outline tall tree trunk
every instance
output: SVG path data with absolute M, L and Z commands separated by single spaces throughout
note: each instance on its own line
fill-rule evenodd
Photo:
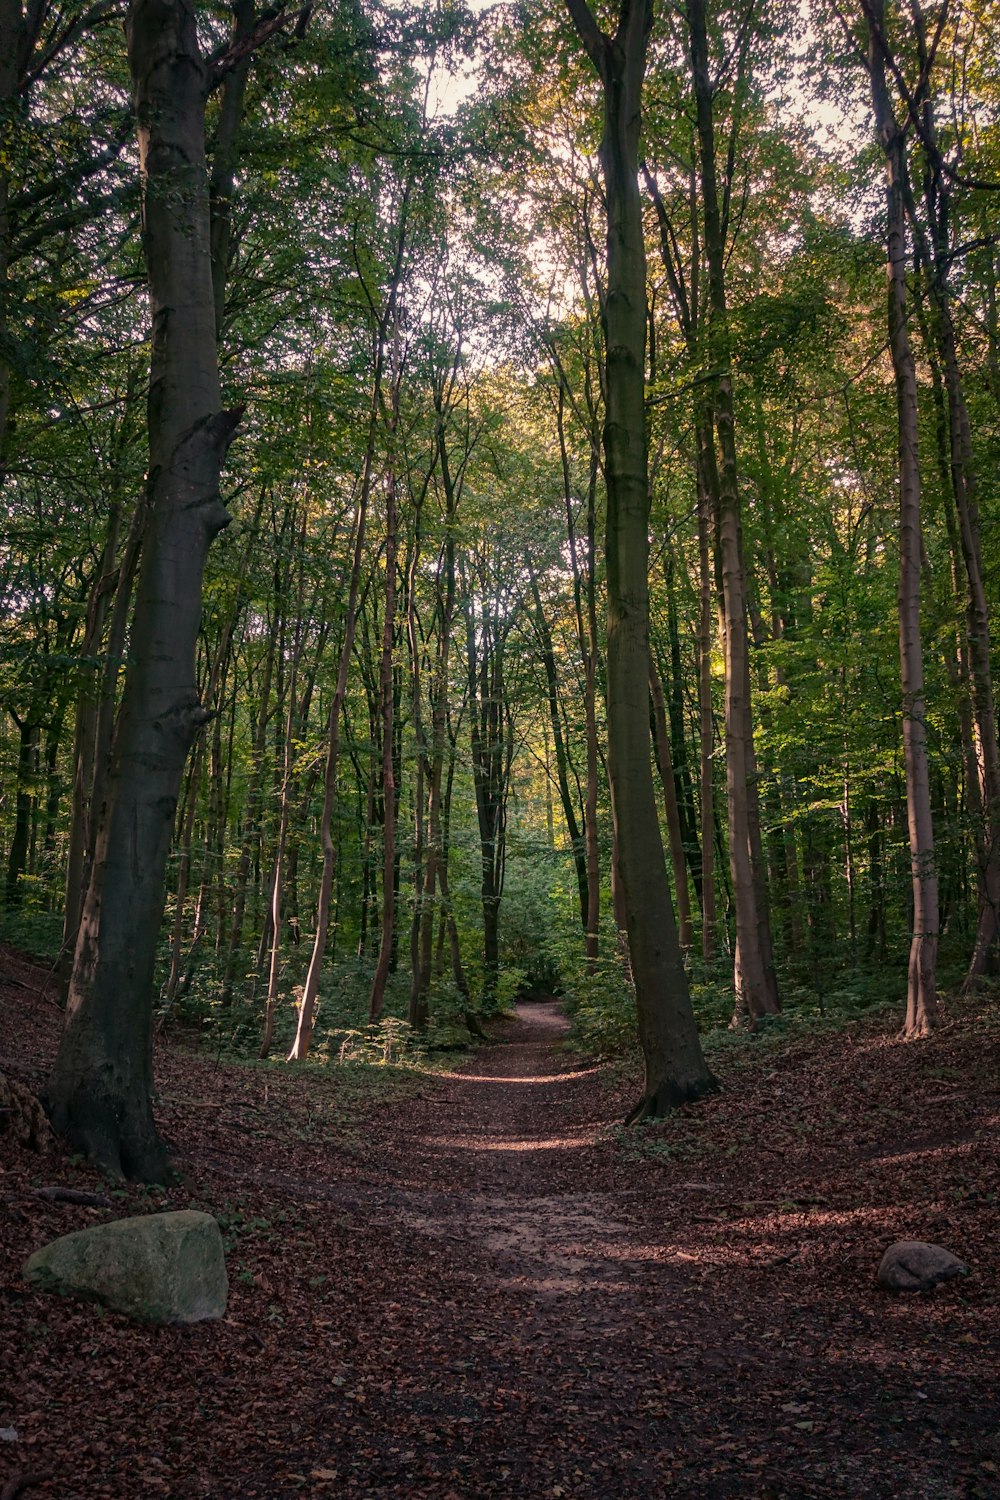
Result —
M 670 666 L 669 693 L 664 683 L 664 700 L 669 729 L 669 743 L 682 848 L 697 902 L 701 902 L 701 861 L 684 712 L 683 669 L 678 615 L 674 584 L 675 571 L 673 556 L 668 556 L 665 568 L 667 591 L 667 614 Z
M 54 1127 L 108 1169 L 134 1178 L 163 1179 L 168 1161 L 151 1113 L 153 967 L 164 901 L 164 878 L 173 818 L 185 762 L 194 737 L 206 718 L 195 684 L 195 646 L 201 615 L 201 583 L 209 545 L 230 518 L 219 497 L 220 469 L 240 414 L 221 411 L 211 270 L 204 122 L 209 75 L 199 49 L 195 12 L 177 0 L 132 0 L 125 23 L 137 118 L 152 332 L 149 420 L 148 518 L 132 628 L 130 660 L 107 791 L 70 982 L 66 1022 L 48 1092 Z
M 259 709 L 254 730 L 240 850 L 234 886 L 232 920 L 221 991 L 221 1004 L 225 1009 L 231 1005 L 235 986 L 237 962 L 242 944 L 247 895 L 254 855 L 260 856 L 262 789 L 267 728 L 270 716 L 270 700 L 277 635 L 272 630 L 268 640 L 261 679 Z
M 243 116 L 246 85 L 253 54 L 251 48 L 244 48 L 254 29 L 254 0 L 233 0 L 230 46 L 243 52 L 227 73 L 221 92 L 212 150 L 210 181 L 210 198 L 211 214 L 210 239 L 216 335 L 220 343 L 223 336 L 226 286 L 229 276 L 232 236 L 232 204 L 238 161 L 239 132 Z
M 670 738 L 667 729 L 663 688 L 656 666 L 651 657 L 649 682 L 652 701 L 653 722 L 668 833 L 668 842 L 674 878 L 679 926 L 679 940 L 683 950 L 689 950 L 693 941 L 693 933 L 684 846 L 671 753 Z
M 729 328 L 725 283 L 725 250 L 716 169 L 713 86 L 710 78 L 705 0 L 687 0 L 704 222 L 704 244 L 708 265 L 708 304 L 707 352 L 714 372 L 714 417 L 721 459 L 718 471 L 718 530 L 722 584 L 726 678 L 725 717 L 729 852 L 737 930 L 735 964 L 736 1016 L 746 1013 L 751 1021 L 780 1009 L 770 958 L 770 931 L 762 875 L 751 713 L 747 598 L 742 539 Z
M 396 628 L 398 521 L 395 457 L 390 451 L 386 479 L 385 595 L 379 683 L 380 691 L 382 742 L 383 849 L 382 907 L 379 951 L 369 996 L 369 1017 L 374 1023 L 381 1015 L 394 944 L 395 924 L 394 873 L 396 853 L 396 831 L 398 796 L 394 759 L 395 684 L 393 662 Z M 398 383 L 394 382 L 393 405 L 390 439 L 392 445 L 398 424 Z
M 303 607 L 304 593 L 305 517 L 299 552 L 300 558 L 294 643 L 288 685 L 288 709 L 285 717 L 278 829 L 275 843 L 270 902 L 270 928 L 271 936 L 264 1027 L 258 1055 L 262 1059 L 268 1057 L 273 1041 L 277 1013 L 282 933 L 282 910 L 286 852 L 289 828 L 295 749 L 298 674 L 306 635 L 306 621 Z
M 620 0 L 615 37 L 600 31 L 586 0 L 567 0 L 567 7 L 603 85 L 604 127 L 600 151 L 607 201 L 607 294 L 604 309 L 607 395 L 604 446 L 607 495 L 607 647 L 609 771 L 622 886 L 645 1069 L 644 1091 L 630 1118 L 661 1115 L 679 1103 L 700 1096 L 715 1086 L 701 1051 L 680 952 L 660 836 L 652 774 L 648 706 L 649 653 L 648 588 L 648 444 L 645 407 L 646 269 L 641 200 L 637 181 L 642 88 L 652 16 L 652 0 Z
M 598 817 L 598 787 L 599 753 L 596 704 L 599 653 L 596 589 L 596 507 L 600 449 L 597 414 L 594 399 L 589 396 L 591 450 L 588 473 L 586 523 L 586 567 L 582 570 L 579 563 L 573 509 L 573 490 L 565 427 L 566 378 L 560 365 L 559 399 L 557 416 L 570 558 L 574 582 L 574 598 L 578 640 L 584 668 L 584 698 L 586 753 L 586 783 L 584 817 L 583 861 L 581 865 L 575 833 L 575 813 L 571 816 L 568 789 L 560 785 L 572 839 L 582 903 L 585 952 L 588 967 L 595 970 L 599 957 L 600 933 L 600 855 Z M 550 712 L 554 712 L 555 662 L 551 652 L 545 663 L 549 682 Z
M 67 994 L 78 925 L 87 883 L 92 800 L 95 776 L 101 675 L 97 669 L 109 604 L 122 579 L 115 576 L 114 562 L 117 549 L 121 515 L 121 502 L 112 507 L 101 560 L 91 594 L 86 624 L 79 654 L 80 676 L 76 702 L 72 762 L 72 796 L 68 853 L 66 862 L 63 927 L 59 964 L 60 988 L 64 1001 Z M 126 400 L 132 397 L 132 379 Z
M 29 709 L 23 719 L 11 712 L 18 730 L 18 752 L 15 783 L 15 821 L 7 862 L 5 893 L 6 906 L 13 908 L 21 904 L 21 881 L 27 869 L 31 824 L 31 817 L 35 795 L 39 725 Z
M 22 0 L 0 0 L 0 482 L 4 476 L 4 447 L 10 404 L 11 372 L 9 359 L 12 337 L 7 317 L 9 307 L 8 272 L 11 251 L 10 164 L 13 159 L 18 116 L 22 107 L 20 92 L 22 74 L 33 40 L 29 35 Z
M 325 760 L 323 801 L 320 822 L 320 837 L 323 859 L 317 904 L 316 927 L 309 965 L 300 1000 L 296 1033 L 288 1059 L 302 1061 L 308 1056 L 314 1027 L 320 975 L 325 956 L 333 902 L 336 853 L 332 830 L 338 787 L 341 720 L 355 635 L 362 563 L 373 468 L 384 336 L 383 328 L 376 359 L 375 383 L 369 425 L 369 432 L 356 515 L 354 543 L 344 627 L 336 684 L 329 711 L 326 729 L 327 751 Z
M 435 889 L 440 888 L 443 913 L 450 915 L 446 864 L 446 839 L 443 826 L 443 785 L 449 711 L 449 677 L 451 644 L 456 605 L 455 535 L 462 484 L 453 473 L 448 446 L 442 387 L 438 384 L 434 392 L 437 424 L 436 460 L 445 501 L 445 536 L 438 578 L 438 615 L 437 659 L 432 689 L 430 754 L 426 768 L 427 796 L 426 862 L 420 908 L 420 934 L 411 1006 L 418 1022 L 425 1025 L 429 1010 Z M 459 959 L 455 974 L 466 997 L 468 993 Z M 453 772 L 453 761 L 449 767 L 449 778 Z
M 573 856 L 579 898 L 581 925 L 586 939 L 589 934 L 589 879 L 587 843 L 579 824 L 569 778 L 570 768 L 563 729 L 558 690 L 559 684 L 553 642 L 537 582 L 532 574 L 531 583 L 535 606 L 535 626 L 545 678 L 548 715 L 554 745 L 556 780 Z
M 332 830 L 338 787 L 341 720 L 355 638 L 361 571 L 382 399 L 383 378 L 388 335 L 395 320 L 407 238 L 408 207 L 411 188 L 408 184 L 402 199 L 393 267 L 385 303 L 375 327 L 373 381 L 366 450 L 362 468 L 344 632 L 335 691 L 329 711 L 323 801 L 320 830 L 323 863 L 317 906 L 316 929 L 309 967 L 300 1002 L 296 1033 L 288 1060 L 305 1060 L 311 1045 L 319 983 L 329 933 L 337 859 Z
M 180 856 L 170 948 L 170 966 L 163 999 L 163 1009 L 165 1013 L 173 1008 L 180 979 L 184 929 L 184 915 L 190 876 L 194 824 L 197 811 L 205 744 L 205 739 L 201 736 L 196 745 L 190 772 L 188 800 L 180 837 Z M 205 698 L 210 703 L 215 702 L 228 667 L 236 614 L 225 623 L 215 655 Z M 213 727 L 218 732 L 220 721 L 217 709 Z M 217 748 L 212 759 L 219 760 Z
M 715 834 L 714 786 L 714 756 L 715 740 L 711 661 L 713 638 L 713 581 L 711 565 L 711 545 L 713 529 L 713 510 L 711 488 L 705 476 L 706 446 L 714 463 L 714 452 L 710 427 L 702 421 L 699 425 L 697 438 L 699 447 L 698 469 L 699 601 L 699 735 L 700 757 L 700 815 L 702 878 L 702 957 L 707 962 L 713 962 L 718 955 L 714 852 Z
M 886 162 L 887 220 L 888 331 L 895 380 L 898 432 L 900 555 L 899 601 L 899 639 L 903 708 L 903 736 L 913 907 L 913 928 L 910 951 L 904 1035 L 917 1036 L 929 1033 L 941 1020 L 935 985 L 939 928 L 939 903 L 927 753 L 920 612 L 921 578 L 921 494 L 918 446 L 918 387 L 907 319 L 905 194 L 906 190 L 905 134 L 895 119 L 887 85 L 884 36 L 885 0 L 863 0 L 868 27 L 868 67 L 876 126 Z

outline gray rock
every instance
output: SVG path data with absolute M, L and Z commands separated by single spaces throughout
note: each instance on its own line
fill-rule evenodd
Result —
M 968 1268 L 950 1252 L 942 1246 L 919 1241 L 901 1241 L 889 1247 L 884 1254 L 877 1273 L 878 1283 L 884 1290 L 918 1292 L 930 1291 L 940 1283 L 968 1273 Z
M 217 1221 L 209 1214 L 188 1210 L 139 1216 L 98 1225 L 59 1238 L 33 1254 L 24 1266 L 24 1278 L 40 1289 L 92 1298 L 137 1320 L 155 1323 L 187 1323 L 223 1317 L 227 1306 L 228 1284 L 222 1239 Z

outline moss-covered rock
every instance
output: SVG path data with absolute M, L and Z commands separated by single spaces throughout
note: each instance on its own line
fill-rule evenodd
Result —
M 33 1254 L 24 1266 L 24 1278 L 40 1289 L 92 1298 L 139 1321 L 158 1323 L 187 1323 L 223 1317 L 227 1306 L 228 1284 L 222 1239 L 217 1221 L 209 1214 L 188 1210 L 139 1216 L 95 1226 L 58 1238 Z

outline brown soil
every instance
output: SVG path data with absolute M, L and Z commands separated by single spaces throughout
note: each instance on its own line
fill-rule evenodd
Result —
M 168 1192 L 129 1191 L 109 1209 L 41 1200 L 31 1188 L 53 1182 L 108 1192 L 84 1166 L 0 1146 L 0 1422 L 18 1441 L 0 1441 L 0 1479 L 32 1478 L 29 1498 L 395 1496 L 426 1500 L 645 1497 L 1000 1497 L 996 1201 L 997 1023 L 974 1005 L 942 1038 L 904 1046 L 873 1025 L 720 1066 L 725 1092 L 636 1137 L 615 1129 L 634 1088 L 570 1056 L 558 1005 L 531 1004 L 451 1076 L 419 1078 L 417 1090 L 365 1120 L 339 1105 L 336 1070 L 259 1070 L 201 1060 L 166 1046 L 159 1061 L 162 1120 L 189 1180 Z M 223 1217 L 230 1243 L 231 1302 L 224 1322 L 181 1329 L 141 1329 L 97 1308 L 29 1293 L 18 1274 L 26 1253 L 53 1235 L 110 1217 L 171 1206 L 206 1207 Z M 10 953 L 0 963 L 20 985 L 0 987 L 0 1070 L 13 1058 L 22 1080 L 39 1083 L 59 1017 L 37 994 L 43 975 Z M 926 1298 L 891 1299 L 876 1288 L 873 1273 L 886 1243 L 908 1236 L 944 1242 L 974 1273 Z

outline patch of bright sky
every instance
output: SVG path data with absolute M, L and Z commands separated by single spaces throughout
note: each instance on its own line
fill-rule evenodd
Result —
M 785 95 L 798 115 L 811 131 L 821 149 L 833 155 L 852 154 L 870 133 L 870 109 L 861 90 L 845 91 L 835 100 L 825 97 L 810 57 L 817 39 L 814 17 L 818 0 L 799 0 L 800 32 L 804 43 L 794 62 L 792 73 Z M 431 81 L 429 100 L 431 116 L 437 118 L 448 118 L 476 93 L 480 79 L 479 61 L 473 57 L 464 60 L 453 70 L 439 63 Z M 494 7 L 491 0 L 465 0 L 467 11 L 477 16 Z
M 820 155 L 843 166 L 854 160 L 872 136 L 871 108 L 860 58 L 856 70 L 838 70 L 831 83 L 817 68 L 818 27 L 833 20 L 822 0 L 798 0 L 798 21 L 789 68 L 768 90 L 777 115 L 805 128 Z M 428 83 L 427 106 L 429 117 L 446 121 L 476 94 L 481 82 L 481 60 L 473 56 L 436 61 Z M 580 301 L 575 276 L 568 276 L 559 256 L 544 239 L 537 241 L 533 262 L 539 280 L 533 292 L 543 321 L 560 316 Z M 844 217 L 859 231 L 882 193 L 878 182 L 858 183 L 856 191 L 848 201 L 833 185 L 818 188 L 814 201 L 817 210 Z M 501 10 L 506 0 L 465 0 L 467 10 L 477 16 L 492 8 Z M 796 236 L 790 236 L 786 249 L 793 250 Z
M 473 97 L 479 87 L 480 77 L 479 60 L 475 56 L 465 59 L 456 67 L 450 67 L 439 63 L 435 68 L 430 83 L 428 95 L 428 114 L 433 119 L 445 119 L 454 115 L 461 105 Z M 464 0 L 464 8 L 471 14 L 478 17 L 492 7 L 492 0 Z

